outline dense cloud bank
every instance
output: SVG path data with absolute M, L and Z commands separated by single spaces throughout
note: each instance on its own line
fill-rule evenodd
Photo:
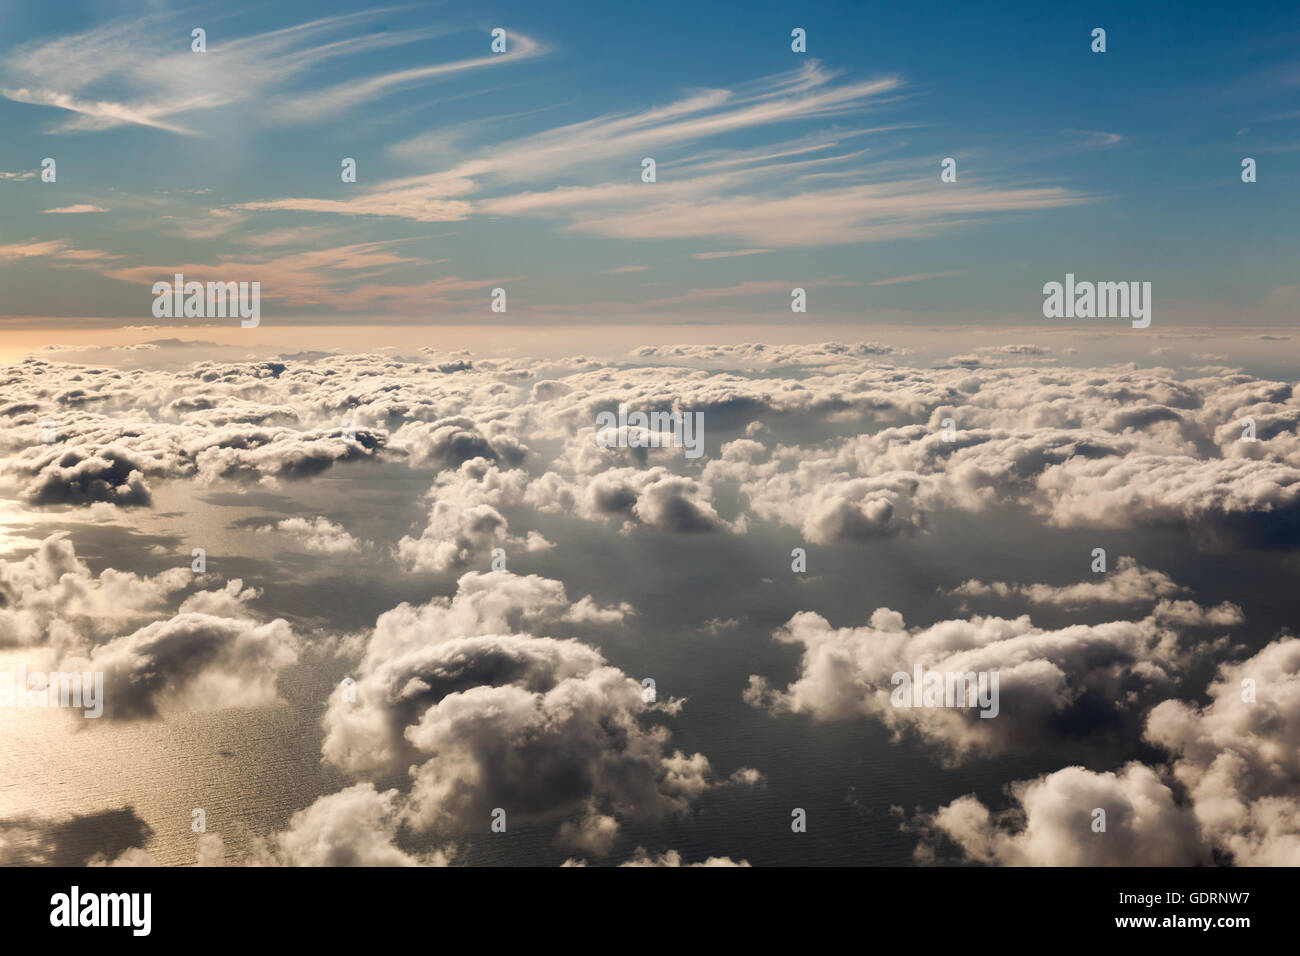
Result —
M 885 344 L 686 346 L 637 349 L 625 362 L 477 359 L 467 354 L 324 356 L 127 370 L 31 360 L 7 368 L 0 384 L 0 481 L 36 516 L 85 508 L 127 521 L 172 481 L 234 491 L 310 479 L 337 468 L 358 479 L 395 471 L 416 479 L 421 513 L 413 527 L 390 534 L 347 515 L 267 513 L 245 521 L 257 539 L 320 561 L 365 559 L 408 581 L 442 574 L 439 596 L 388 603 L 358 631 L 320 634 L 318 645 L 258 587 L 181 567 L 150 574 L 87 566 L 67 532 L 46 536 L 33 551 L 0 560 L 0 647 L 53 668 L 105 674 L 105 721 L 164 719 L 176 712 L 279 706 L 281 678 L 313 647 L 350 675 L 329 694 L 320 723 L 322 761 L 347 784 L 299 809 L 284 828 L 257 840 L 251 858 L 272 865 L 443 865 L 463 859 L 467 834 L 486 833 L 498 809 L 512 825 L 542 826 L 571 866 L 591 860 L 633 866 L 748 865 L 724 856 L 688 864 L 676 849 L 638 846 L 629 830 L 690 820 L 713 792 L 764 785 L 765 767 L 716 767 L 707 754 L 675 745 L 671 724 L 691 702 L 650 694 L 606 652 L 637 607 L 570 595 L 563 580 L 493 568 L 494 552 L 563 552 L 562 521 L 612 536 L 683 536 L 744 545 L 761 524 L 794 532 L 803 545 L 871 548 L 886 539 L 929 535 L 941 513 L 1015 509 L 1042 529 L 1177 529 L 1203 549 L 1293 549 L 1300 544 L 1300 406 L 1289 385 L 1224 370 L 1194 378 L 1163 369 L 1062 367 L 1042 346 L 988 348 L 926 369 L 900 364 L 906 354 Z M 1283 633 L 1245 650 L 1246 611 L 1235 602 L 1207 603 L 1165 571 L 1118 554 L 1110 571 L 1052 585 L 1025 575 L 954 575 L 935 595 L 954 608 L 919 624 L 884 606 L 847 621 L 805 604 L 770 635 L 799 654 L 793 670 L 718 689 L 780 721 L 877 723 L 939 765 L 1046 753 L 1060 757 L 1054 771 L 1007 784 L 1001 803 L 969 796 L 898 812 L 921 861 L 1005 864 L 1300 863 L 1300 641 Z M 997 715 L 969 707 L 898 706 L 898 673 L 997 674 Z M 0 852 L 31 863 L 60 859 L 58 821 L 0 821 Z M 633 421 L 597 434 L 597 414 L 619 411 L 703 413 L 704 456 L 685 457 L 666 420 Z M 125 866 L 149 862 L 144 829 L 104 846 L 93 861 Z M 744 633 L 742 620 L 721 614 L 705 624 L 702 641 Z M 215 837 L 200 846 L 207 863 L 223 857 Z
M 530 528 L 512 528 L 502 509 L 521 505 L 621 527 L 672 533 L 744 533 L 755 520 L 787 524 L 815 545 L 924 533 L 936 510 L 1020 506 L 1056 527 L 1184 526 L 1205 546 L 1291 548 L 1300 542 L 1300 403 L 1290 385 L 1225 370 L 1198 378 L 1131 366 L 1087 370 L 1044 364 L 1041 346 L 1002 347 L 967 364 L 922 368 L 891 364 L 903 352 L 878 343 L 848 346 L 830 343 L 816 346 L 687 346 L 638 348 L 623 364 L 580 358 L 542 363 L 432 352 L 410 359 L 366 354 L 240 363 L 199 363 L 183 370 L 98 368 L 32 359 L 9 367 L 0 386 L 1 480 L 32 506 L 111 504 L 148 508 L 158 482 L 188 480 L 214 486 L 303 480 L 343 464 L 399 463 L 437 476 L 426 530 L 400 543 L 397 559 L 410 569 L 447 570 L 485 546 L 548 547 Z M 688 460 L 668 435 L 633 424 L 614 448 L 596 444 L 596 415 L 622 404 L 634 411 L 704 413 L 705 456 Z M 739 512 L 719 513 L 719 492 L 737 495 Z

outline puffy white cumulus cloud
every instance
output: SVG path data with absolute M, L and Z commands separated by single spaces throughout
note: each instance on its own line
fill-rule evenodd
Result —
M 343 554 L 361 549 L 361 543 L 341 526 L 322 516 L 313 519 L 299 518 L 283 519 L 274 525 L 261 527 L 257 530 L 263 533 L 277 531 L 292 538 L 305 550 L 324 554 Z
M 1226 626 L 1242 622 L 1240 610 L 1231 606 L 1206 610 L 1188 601 L 1189 609 L 1163 617 L 1154 612 L 1138 622 L 1124 620 L 1050 630 L 1036 627 L 1027 615 L 1012 619 L 985 617 L 941 621 L 926 628 L 907 628 L 898 612 L 877 608 L 866 627 L 835 628 L 820 613 L 799 612 L 774 634 L 776 640 L 803 648 L 798 677 L 782 691 L 759 675 L 752 675 L 743 698 L 753 706 L 830 721 L 866 717 L 878 720 L 898 735 L 911 732 L 933 746 L 942 760 L 952 762 L 983 754 L 1032 750 L 1111 733 L 1171 694 L 1189 666 L 1201 656 L 1224 646 L 1224 639 L 1196 644 L 1181 639 L 1180 627 Z M 918 671 L 942 676 L 944 697 L 949 675 L 968 675 L 965 706 L 934 706 L 909 694 Z M 976 697 L 981 674 L 986 700 Z
M 596 480 L 601 483 L 590 492 L 589 501 L 603 513 L 610 507 L 615 514 L 624 511 L 620 504 L 630 491 L 636 500 L 625 510 L 636 522 L 657 530 L 677 532 L 707 532 L 726 527 L 710 503 L 701 498 L 699 485 L 694 479 L 651 471 L 643 475 L 625 477 L 605 475 Z
M 499 547 L 529 551 L 544 550 L 553 546 L 539 533 L 533 530 L 522 536 L 509 535 L 509 522 L 499 509 L 522 502 L 527 479 L 526 473 L 518 469 L 503 472 L 493 463 L 481 457 L 463 463 L 458 469 L 441 474 L 427 495 L 432 501 L 425 526 L 418 537 L 404 536 L 394 548 L 398 562 L 410 570 L 439 572 L 490 559 L 492 549 Z
M 503 634 L 549 627 L 560 624 L 616 624 L 633 611 L 632 606 L 600 607 L 588 595 L 575 603 L 569 600 L 562 582 L 534 575 L 522 576 L 503 571 L 466 573 L 458 580 L 456 593 L 450 598 L 436 598 L 419 606 L 404 603 L 380 615 L 366 645 L 362 668 L 371 668 L 395 656 L 424 647 L 432 636 L 439 638 Z
M 487 426 L 492 437 L 483 434 L 478 425 L 468 417 L 458 416 L 429 422 L 412 422 L 405 425 L 393 436 L 394 442 L 406 448 L 414 464 L 435 466 L 441 468 L 456 468 L 476 458 L 502 462 L 512 466 L 522 465 L 528 449 L 515 437 L 502 433 L 504 428 L 499 422 Z
M 1281 462 L 1238 459 L 1197 459 L 1179 442 L 1157 453 L 1142 450 L 1154 444 L 1147 435 L 1048 428 L 1031 432 L 957 431 L 953 441 L 946 441 L 937 427 L 905 426 L 844 440 L 835 447 L 808 452 L 805 448 L 782 446 L 756 456 L 747 439 L 743 453 L 725 454 L 705 467 L 706 481 L 734 481 L 756 516 L 797 527 L 818 541 L 851 540 L 924 528 L 926 514 L 945 507 L 977 512 L 999 504 L 1026 507 L 1059 527 L 1115 527 L 1183 525 L 1211 541 L 1260 547 L 1293 547 L 1300 542 L 1300 470 Z
M 599 427 L 592 430 L 581 428 L 567 439 L 565 447 L 554 463 L 578 475 L 590 475 L 606 469 L 628 466 L 644 468 L 650 465 L 671 467 L 682 460 L 687 441 L 678 442 L 669 413 L 655 412 L 661 416 L 654 421 L 654 427 L 627 424 Z
M 547 690 L 566 677 L 596 669 L 601 658 L 595 650 L 576 641 L 564 642 L 548 638 L 513 640 L 508 636 L 475 636 L 440 640 L 391 657 L 364 670 L 356 688 L 357 707 L 331 707 L 326 717 L 327 735 L 323 750 L 328 760 L 352 772 L 372 772 L 404 765 L 419 755 L 412 749 L 409 730 L 459 682 L 467 690 L 482 686 L 494 691 L 494 679 L 518 681 Z
M 644 847 L 637 847 L 633 857 L 619 866 L 622 867 L 749 867 L 750 865 L 746 860 L 734 861 L 728 857 L 709 857 L 702 862 L 686 863 L 679 851 L 671 849 L 652 857 Z
M 215 483 L 220 480 L 246 481 L 250 480 L 301 479 L 320 474 L 336 463 L 370 458 L 382 445 L 382 437 L 360 430 L 354 438 L 339 434 L 336 428 L 300 431 L 289 429 L 262 429 L 249 433 L 247 429 L 238 429 L 231 435 L 215 439 L 194 454 L 196 474 L 202 482 Z
M 945 860 L 954 850 L 960 859 L 999 865 L 1193 865 L 1217 862 L 1262 866 L 1293 866 L 1300 862 L 1300 659 L 1300 639 L 1284 635 L 1240 663 L 1221 663 L 1205 706 L 1173 698 L 1158 703 L 1146 716 L 1145 739 L 1169 754 L 1169 764 L 1151 768 L 1132 761 L 1116 772 L 1095 772 L 1076 766 L 1008 786 L 1011 806 L 996 813 L 971 794 L 906 822 L 903 828 L 921 834 L 915 855 L 922 861 Z M 1094 830 L 1095 810 L 1105 810 L 1105 831 Z
M 0 387 L 0 423 L 5 424 L 0 479 L 14 486 L 25 500 L 34 505 L 79 504 L 107 501 L 122 505 L 150 505 L 152 481 L 192 478 L 207 482 L 309 478 L 337 462 L 375 458 L 381 454 L 388 435 L 383 428 L 356 427 L 354 434 L 345 434 L 340 423 L 355 416 L 357 394 L 339 395 L 326 386 L 312 396 L 308 379 L 326 382 L 335 370 L 304 365 L 309 377 L 280 363 L 250 362 L 224 366 L 204 362 L 179 371 L 162 368 L 123 370 L 29 360 L 9 367 Z M 351 366 L 349 377 L 372 371 L 366 361 Z
M 188 568 L 173 568 L 151 577 L 108 568 L 95 576 L 76 554 L 72 539 L 65 533 L 57 533 L 45 538 L 32 554 L 20 560 L 0 560 L 0 647 L 48 645 L 66 648 L 116 633 L 124 626 L 144 618 L 162 608 L 170 595 L 189 586 L 195 577 Z
M 560 820 L 559 842 L 594 852 L 606 852 L 616 839 L 620 820 L 648 821 L 686 813 L 695 799 L 715 785 L 708 758 L 671 749 L 668 729 L 649 720 L 654 713 L 672 714 L 682 702 L 646 703 L 639 682 L 607 663 L 596 649 L 576 639 L 533 635 L 549 625 L 605 623 L 626 611 L 597 608 L 591 601 L 569 602 L 559 581 L 495 572 L 462 576 L 456 595 L 420 606 L 402 605 L 379 617 L 358 667 L 355 683 L 335 690 L 325 716 L 324 759 L 351 774 L 372 777 L 408 767 L 413 786 L 404 799 L 403 817 L 415 830 L 480 826 L 498 806 L 513 820 Z
M 95 577 L 78 557 L 70 539 L 62 533 L 49 536 L 32 555 L 18 561 L 0 561 L 0 645 L 40 647 L 52 669 L 103 673 L 103 716 L 109 720 L 151 717 L 162 711 L 185 711 L 264 706 L 277 702 L 276 682 L 281 671 L 297 661 L 300 641 L 283 618 L 263 623 L 252 615 L 246 605 L 261 593 L 236 579 L 217 590 L 193 592 L 184 598 L 173 615 L 164 608 L 171 595 L 191 585 L 197 577 L 187 568 L 173 568 L 150 577 L 108 568 Z
M 516 636 L 467 638 L 441 645 L 432 654 L 402 662 L 406 667 L 392 676 L 402 681 L 395 705 L 415 708 L 420 715 L 404 736 L 417 752 L 429 758 L 413 772 L 412 813 L 428 826 L 445 820 L 467 825 L 481 818 L 484 810 L 499 805 L 520 820 L 546 819 L 598 804 L 619 815 L 645 821 L 688 811 L 691 801 L 711 787 L 709 762 L 702 755 L 668 751 L 669 733 L 664 727 L 648 727 L 640 720 L 645 710 L 639 683 L 616 668 L 605 666 L 597 653 L 578 642 Z
M 655 856 L 639 845 L 630 859 L 618 864 L 619 867 L 689 867 L 693 868 L 708 867 L 751 867 L 747 860 L 734 861 L 729 857 L 709 857 L 700 862 L 686 863 L 680 851 L 669 849 Z M 562 867 L 585 867 L 589 864 L 583 859 L 570 858 L 564 861 Z
M 445 571 L 451 568 L 465 566 L 477 558 L 482 560 L 491 550 L 508 542 L 508 520 L 493 507 L 484 503 L 464 505 L 446 501 L 437 501 L 430 510 L 427 524 L 419 538 L 404 537 L 397 545 L 397 556 L 400 562 L 411 570 Z
M 610 815 L 593 812 L 588 812 L 576 821 L 566 821 L 557 829 L 556 843 L 596 856 L 605 856 L 611 851 L 619 834 L 620 826 L 616 818 Z
M 143 468 L 149 467 L 124 441 L 97 445 L 71 444 L 24 450 L 3 463 L 4 474 L 26 481 L 20 492 L 22 498 L 32 505 L 109 503 L 125 507 L 152 504 L 152 496 Z
M 950 592 L 953 596 L 974 597 L 1022 598 L 1032 604 L 1051 605 L 1072 608 L 1097 603 L 1129 604 L 1154 601 L 1187 591 L 1162 572 L 1141 567 L 1132 557 L 1122 556 L 1117 559 L 1115 570 L 1093 581 L 1085 581 L 1063 586 L 1040 584 L 1014 584 L 1003 582 L 984 583 L 976 579 L 968 580 Z
M 761 787 L 766 785 L 766 776 L 756 768 L 742 767 L 734 771 L 728 779 L 731 784 L 741 786 L 748 786 Z
M 903 826 L 922 834 L 915 856 L 924 863 L 940 859 L 954 846 L 960 858 L 991 865 L 1022 866 L 1184 866 L 1211 862 L 1208 849 L 1201 841 L 1194 816 L 1176 801 L 1173 792 L 1154 770 L 1139 763 L 1129 763 L 1117 772 L 1096 772 L 1074 765 L 1031 781 L 1014 782 L 1009 788 L 1013 804 L 1008 810 L 994 814 L 975 795 L 962 796 L 931 814 L 923 814 Z M 1099 810 L 1104 811 L 1104 832 L 1100 828 Z
M 212 867 L 223 866 L 225 862 L 225 847 L 224 842 L 219 833 L 202 833 L 197 837 L 196 858 L 196 865 L 200 867 Z
M 268 706 L 279 700 L 275 684 L 280 673 L 298 659 L 300 641 L 282 618 L 261 624 L 252 618 L 231 618 L 184 611 L 167 620 L 156 622 L 93 649 L 87 658 L 65 657 L 60 666 L 104 672 L 104 716 L 121 719 L 153 716 L 161 711 L 197 711 Z
M 107 502 L 123 506 L 147 506 L 153 502 L 149 481 L 193 478 L 205 483 L 304 479 L 322 472 L 337 462 L 372 458 L 382 445 L 383 437 L 358 430 L 354 441 L 333 429 L 300 429 L 254 424 L 232 424 L 214 427 L 198 424 L 142 423 L 129 420 L 117 421 L 79 413 L 62 422 L 52 418 L 54 441 L 44 441 L 45 430 L 28 427 L 32 442 L 24 446 L 9 445 L 10 454 L 0 462 L 0 478 L 17 485 L 21 497 L 31 505 L 83 504 Z
M 1153 525 L 1183 523 L 1210 536 L 1257 547 L 1293 547 L 1300 542 L 1300 469 L 1277 462 L 1240 459 L 1196 460 L 1188 457 L 1133 454 L 1119 461 L 1071 460 L 1046 471 L 1040 485 L 1047 496 L 1044 508 L 1054 523 L 1068 527 L 1120 527 L 1130 524 Z
M 1242 624 L 1245 619 L 1242 609 L 1231 602 L 1226 601 L 1214 606 L 1203 606 L 1188 600 L 1178 600 L 1160 599 L 1153 608 L 1150 615 L 1157 625 L 1164 627 L 1230 627 Z
M 872 435 L 860 435 L 817 449 L 780 445 L 768 451 L 749 438 L 726 444 L 722 456 L 706 465 L 703 478 L 710 483 L 734 482 L 755 517 L 796 527 L 814 543 L 869 540 L 925 530 L 930 512 L 943 507 L 977 511 L 1000 505 L 1018 505 L 1043 510 L 1037 479 L 1052 465 L 1082 455 L 1108 455 L 1117 461 L 1134 447 L 1133 441 L 1052 429 L 1018 435 L 980 431 L 958 432 L 953 441 L 946 441 L 937 421 L 934 428 L 916 425 L 884 429 Z
M 413 854 L 398 847 L 398 839 L 402 824 L 400 794 L 395 790 L 377 791 L 371 783 L 358 783 L 339 792 L 321 797 L 309 807 L 294 814 L 286 829 L 259 843 L 251 861 L 255 865 L 286 866 L 351 866 L 372 867 L 443 866 L 448 864 L 451 856 L 445 849 Z
M 694 478 L 674 474 L 661 465 L 643 470 L 624 467 L 610 469 L 593 477 L 569 481 L 552 471 L 529 485 L 525 499 L 540 511 L 569 511 L 589 520 L 617 521 L 625 532 L 641 527 L 663 532 L 690 533 L 730 530 L 734 527 L 719 516 L 709 497 L 709 489 Z
M 1289 636 L 1273 641 L 1244 662 L 1221 664 L 1217 678 L 1209 687 L 1210 702 L 1204 706 L 1172 700 L 1161 703 L 1148 716 L 1146 738 L 1171 753 L 1173 774 L 1187 791 L 1195 818 L 1206 840 L 1241 865 L 1300 865 L 1300 700 L 1300 639 Z
M 911 507 L 911 498 L 918 484 L 908 476 L 877 478 L 878 479 L 855 479 L 818 487 L 799 504 L 806 506 L 800 531 L 813 543 L 822 544 L 843 541 L 867 541 L 921 528 L 925 519 Z M 769 486 L 766 495 L 780 495 L 779 489 Z
M 1198 417 L 1212 430 L 1213 440 L 1225 457 L 1281 461 L 1300 467 L 1300 400 L 1291 384 L 1258 379 L 1248 374 L 1226 371 L 1210 379 L 1197 379 L 1194 383 L 1206 393 Z M 1253 425 L 1253 441 L 1248 439 L 1247 422 Z

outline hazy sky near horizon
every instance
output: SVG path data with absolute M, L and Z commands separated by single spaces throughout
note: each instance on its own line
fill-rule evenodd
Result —
M 1300 303 L 1294 268 L 1300 174 L 1300 18 L 1283 3 L 1243 12 L 1208 4 L 1094 4 L 1065 11 L 1027 2 L 993 13 L 945 2 L 916 8 L 822 3 L 616 7 L 601 3 L 414 3 L 362 9 L 334 2 L 238 5 L 141 3 L 3 4 L 0 29 L 0 321 L 9 329 L 39 329 L 51 320 L 100 328 L 153 324 L 151 284 L 183 271 L 187 279 L 261 282 L 263 324 L 776 322 L 790 320 L 790 288 L 808 289 L 810 322 L 1043 324 L 1041 286 L 1071 271 L 1083 279 L 1152 281 L 1156 326 L 1288 324 Z M 490 289 L 508 290 L 508 315 L 489 312 Z M 957 182 L 939 182 L 942 158 L 957 159 Z M 1257 160 L 1258 182 L 1241 182 L 1241 159 Z M 1092 28 L 1107 29 L 1107 52 L 1090 51 Z M 792 28 L 807 30 L 807 53 L 791 52 Z M 507 52 L 492 54 L 490 32 L 507 30 Z M 657 182 L 641 182 L 642 158 L 656 159 Z M 342 183 L 340 162 L 354 157 L 358 181 Z M 191 52 L 193 28 L 206 29 L 206 53 Z M 57 181 L 41 181 L 43 158 L 56 159 Z

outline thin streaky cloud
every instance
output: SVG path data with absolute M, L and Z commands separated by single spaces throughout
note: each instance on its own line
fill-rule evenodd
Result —
M 724 89 L 695 93 L 671 104 L 631 114 L 613 115 L 571 124 L 500 144 L 443 172 L 389 181 L 364 191 L 358 198 L 325 203 L 313 198 L 287 198 L 246 204 L 243 208 L 333 212 L 356 215 L 389 215 L 420 221 L 461 218 L 469 211 L 460 206 L 447 207 L 447 198 L 478 191 L 483 177 L 502 183 L 535 181 L 612 157 L 639 156 L 652 147 L 656 149 L 783 122 L 829 117 L 864 107 L 871 98 L 902 86 L 897 76 L 838 86 L 829 86 L 835 76 L 814 64 L 746 84 L 744 96 Z
M 1094 131 L 1078 129 L 1065 129 L 1063 132 L 1082 138 L 1081 146 L 1088 148 L 1099 148 L 1117 145 L 1123 140 L 1123 136 L 1117 133 L 1102 131 Z
M 879 286 L 909 283 L 933 279 L 963 276 L 969 274 L 968 270 L 957 270 L 931 273 L 921 273 L 901 276 L 868 282 L 868 286 Z
M 121 257 L 99 250 L 75 248 L 68 240 L 30 240 L 26 242 L 0 244 L 0 260 L 18 260 L 38 258 L 49 258 L 57 260 L 84 261 L 109 260 Z
M 371 102 L 400 91 L 421 86 L 442 77 L 477 69 L 515 63 L 545 54 L 548 48 L 523 34 L 515 33 L 508 36 L 507 52 L 391 72 L 357 81 L 347 81 L 313 93 L 289 97 L 276 104 L 272 112 L 279 118 L 305 122 L 354 108 L 363 103 Z
M 693 253 L 691 258 L 702 260 L 706 260 L 727 258 L 747 256 L 772 252 L 774 250 L 767 248 L 761 248 L 757 249 L 750 249 L 726 251 Z
M 80 214 L 109 212 L 111 210 L 103 206 L 92 204 L 76 204 L 72 205 L 44 210 L 45 214 Z
M 287 91 L 271 99 L 267 96 L 331 60 L 407 45 L 441 35 L 444 31 L 428 28 L 330 38 L 356 25 L 405 8 L 389 7 L 315 20 L 292 27 L 242 37 L 224 38 L 214 29 L 209 35 L 206 53 L 191 52 L 188 20 L 177 14 L 154 14 L 131 20 L 121 20 L 53 41 L 26 45 L 0 62 L 0 95 L 13 101 L 76 113 L 50 132 L 98 131 L 125 125 L 144 126 L 186 136 L 204 135 L 202 128 L 176 117 L 243 103 L 246 115 L 262 120 L 311 122 L 327 112 L 338 112 L 454 73 L 537 55 L 542 47 L 523 35 L 513 37 L 517 52 L 390 72 L 324 88 Z M 158 48 L 176 51 L 158 56 Z
M 110 101 L 80 99 L 64 92 L 19 87 L 15 88 L 0 88 L 0 96 L 18 103 L 55 108 L 78 114 L 81 119 L 69 121 L 51 131 L 59 132 L 109 129 L 121 125 L 140 125 L 183 135 L 196 135 L 195 131 L 187 127 L 166 121 L 161 117 L 175 113 L 200 108 L 204 105 L 221 105 L 212 97 L 171 102 L 163 106 L 131 105 Z
M 1059 187 L 1012 189 L 972 189 L 959 193 L 939 189 L 935 183 L 866 185 L 786 196 L 743 195 L 710 201 L 660 203 L 647 208 L 644 204 L 577 215 L 565 230 L 622 239 L 727 238 L 777 247 L 811 246 L 934 236 L 972 221 L 968 218 L 981 213 L 1043 210 L 1083 204 L 1091 198 Z
M 404 313 L 419 311 L 430 306 L 459 307 L 461 293 L 480 290 L 509 281 L 522 281 L 523 276 L 465 279 L 453 275 L 409 284 L 377 280 L 399 269 L 424 269 L 447 261 L 398 254 L 393 248 L 411 240 L 387 240 L 324 248 L 315 248 L 257 260 L 229 256 L 215 262 L 168 262 L 150 265 L 113 267 L 99 270 L 107 277 L 147 288 L 157 281 L 179 272 L 198 281 L 214 281 L 237 275 L 259 275 L 265 301 L 276 301 L 301 306 L 317 306 L 340 312 L 370 311 Z M 4 258 L 4 247 L 0 247 L 0 258 Z
M 489 147 L 441 172 L 382 182 L 345 199 L 305 197 L 261 200 L 241 204 L 241 209 L 387 216 L 425 222 L 466 220 L 477 214 L 498 217 L 532 216 L 561 219 L 561 230 L 613 238 L 708 238 L 741 240 L 765 248 L 835 244 L 930 236 L 982 214 L 1052 208 L 1089 202 L 1091 198 L 1063 188 L 978 186 L 946 191 L 936 183 L 914 181 L 916 164 L 895 159 L 863 164 L 868 149 L 836 150 L 844 139 L 864 136 L 868 131 L 836 131 L 739 149 L 716 149 L 666 165 L 656 183 L 647 185 L 631 170 L 626 181 L 556 186 L 553 177 L 613 157 L 631 157 L 742 130 L 755 132 L 772 124 L 829 117 L 870 108 L 873 102 L 903 86 L 897 76 L 845 83 L 814 61 L 796 70 L 763 77 L 730 90 L 694 91 L 669 105 L 569 124 Z M 792 194 L 790 186 L 817 170 L 836 166 L 848 185 L 813 185 Z M 545 183 L 546 188 L 501 195 L 500 187 L 523 181 Z

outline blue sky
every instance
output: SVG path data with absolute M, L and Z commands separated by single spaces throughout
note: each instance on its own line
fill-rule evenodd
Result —
M 872 323 L 983 322 L 1041 324 L 1041 285 L 1072 271 L 1082 278 L 1152 281 L 1158 324 L 1287 324 L 1300 304 L 1295 265 L 1300 174 L 1300 18 L 1287 3 L 1243 11 L 1192 4 L 962 5 L 611 3 L 423 4 L 379 7 L 317 2 L 255 5 L 4 4 L 0 28 L 0 310 L 9 325 L 152 323 L 150 285 L 182 269 L 190 279 L 260 281 L 267 320 L 337 323 L 489 320 L 490 289 L 507 288 L 510 322 L 788 323 L 790 287 L 808 288 L 810 320 Z M 38 164 L 47 155 L 58 161 L 57 183 L 41 183 Z M 940 160 L 957 158 L 958 182 L 939 183 Z M 1240 182 L 1241 157 L 1257 159 L 1259 182 Z M 357 159 L 358 183 L 340 182 L 341 158 Z M 507 54 L 490 53 L 492 28 L 508 30 Z M 1107 29 L 1107 53 L 1090 52 L 1090 30 Z M 791 28 L 807 30 L 808 53 L 790 51 Z M 207 30 L 207 53 L 190 52 L 192 28 Z M 640 162 L 654 157 L 659 181 L 641 183 Z

